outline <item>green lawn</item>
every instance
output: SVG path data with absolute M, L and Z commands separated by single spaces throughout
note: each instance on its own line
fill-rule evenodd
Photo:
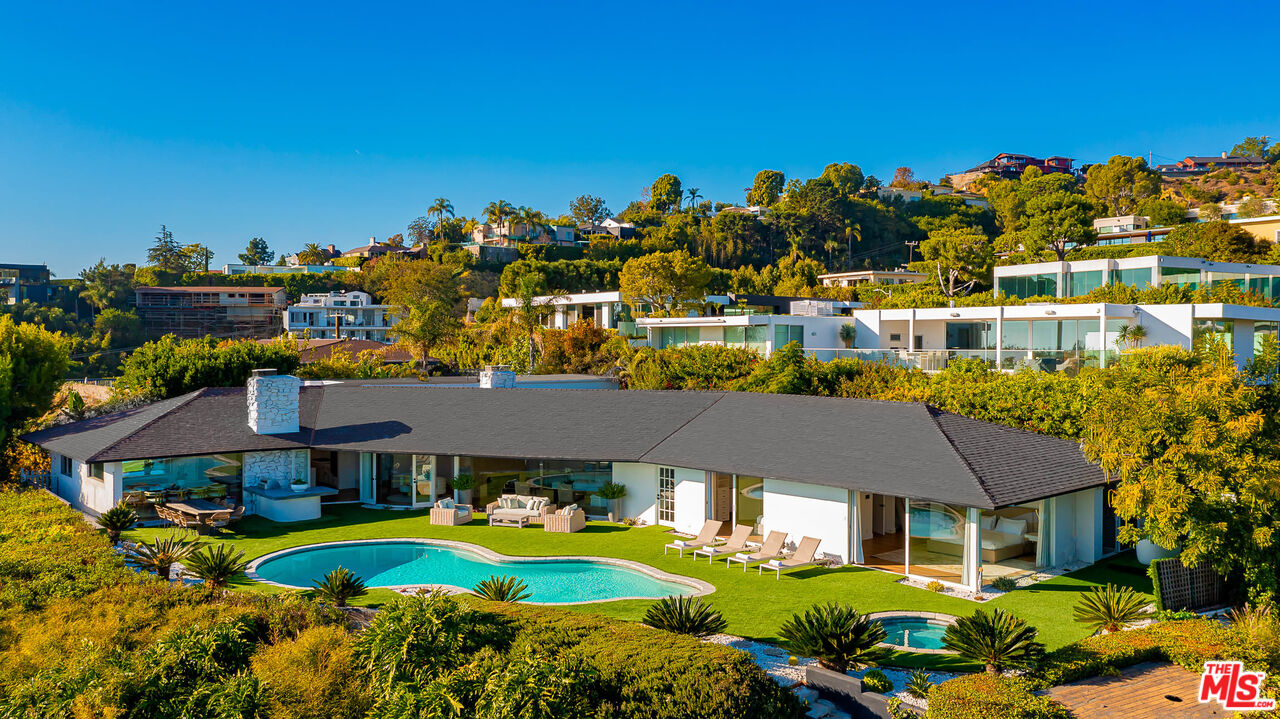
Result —
M 510 556 L 584 555 L 613 557 L 641 562 L 664 571 L 705 580 L 717 588 L 710 598 L 728 621 L 728 633 L 761 640 L 775 640 L 778 626 L 794 613 L 817 603 L 836 600 L 864 612 L 895 610 L 933 611 L 959 615 L 970 614 L 979 604 L 895 583 L 897 575 L 856 567 L 803 569 L 780 579 L 727 568 L 721 560 L 712 565 L 662 553 L 662 546 L 671 540 L 664 527 L 629 527 L 603 522 L 590 522 L 584 531 L 574 534 L 547 533 L 535 526 L 527 529 L 491 528 L 480 518 L 462 527 L 430 526 L 425 511 L 370 510 L 351 506 L 326 507 L 322 519 L 285 525 L 250 516 L 213 541 L 228 542 L 251 558 L 289 547 L 327 541 L 407 537 L 439 538 L 473 543 Z M 1039 628 L 1041 640 L 1051 649 L 1087 636 L 1089 631 L 1071 620 L 1071 610 L 1081 591 L 1094 584 L 1110 582 L 1129 585 L 1149 595 L 1150 581 L 1128 554 L 1005 596 L 987 603 L 1014 612 Z M 566 607 L 571 610 L 631 620 L 639 620 L 649 601 L 630 600 Z M 898 655 L 896 663 L 907 665 L 923 664 L 940 669 L 959 665 L 953 660 L 930 655 Z M 125 538 L 142 541 L 174 530 L 146 528 L 129 531 Z M 396 595 L 389 590 L 377 589 L 358 603 L 377 605 Z M 273 592 L 282 590 L 242 579 L 234 586 L 249 591 Z

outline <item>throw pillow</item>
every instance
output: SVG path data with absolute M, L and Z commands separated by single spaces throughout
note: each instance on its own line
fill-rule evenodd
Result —
M 986 530 L 994 530 L 998 518 L 994 514 L 989 516 L 982 516 L 980 519 L 981 529 Z
M 504 496 L 499 499 L 499 508 L 504 509 L 513 509 L 517 508 L 517 501 L 515 497 Z
M 1026 532 L 1027 520 L 1017 520 L 1006 518 L 1000 518 L 996 528 L 998 532 L 1015 535 L 1020 535 Z
M 454 504 L 454 500 L 448 498 L 440 500 L 435 505 L 446 509 L 453 509 L 455 505 Z
M 579 505 L 575 504 L 571 504 L 564 508 L 565 514 L 569 514 L 579 509 Z

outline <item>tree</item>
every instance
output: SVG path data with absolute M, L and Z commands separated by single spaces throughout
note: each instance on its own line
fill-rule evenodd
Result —
M 914 264 L 915 268 L 935 274 L 943 295 L 954 298 L 957 294 L 969 292 L 976 283 L 989 281 L 994 261 L 994 250 L 988 238 L 976 230 L 943 229 L 930 233 L 927 239 L 920 244 L 920 250 L 923 261 Z
M 827 182 L 841 194 L 847 197 L 857 194 L 863 188 L 865 180 L 864 174 L 858 165 L 847 163 L 831 163 L 824 168 L 819 178 Z
M 1237 370 L 1230 346 L 1205 346 L 1200 354 L 1172 346 L 1134 350 L 1109 373 L 1111 380 L 1085 418 L 1084 450 L 1116 483 L 1108 498 L 1122 524 L 1117 537 L 1130 545 L 1144 538 L 1166 548 L 1180 548 L 1181 561 L 1188 567 L 1204 562 L 1232 581 L 1242 583 L 1255 603 L 1274 599 L 1280 587 L 1280 568 L 1275 560 L 1280 537 L 1280 447 L 1274 415 L 1278 393 L 1271 381 L 1276 371 L 1274 352 L 1266 366 L 1251 366 L 1248 373 Z
M 95 265 L 82 271 L 80 277 L 84 284 L 79 296 L 101 311 L 109 308 L 126 309 L 134 297 L 134 265 L 106 265 L 104 257 Z
M 1111 157 L 1106 164 L 1095 164 L 1089 168 L 1085 185 L 1085 194 L 1112 216 L 1120 216 L 1132 214 L 1144 199 L 1160 195 L 1160 174 L 1148 167 L 1144 159 L 1117 155 Z
M 896 168 L 893 179 L 890 185 L 891 187 L 907 189 L 915 189 L 920 185 L 924 184 L 916 181 L 913 171 L 910 167 L 903 166 Z
M 501 227 L 507 219 L 511 217 L 515 211 L 515 207 L 510 203 L 504 200 L 499 200 L 490 203 L 485 207 L 483 213 L 488 223 L 497 227 Z
M 1096 242 L 1097 235 L 1092 226 L 1093 209 L 1090 202 L 1082 196 L 1065 192 L 1055 192 L 1048 195 L 1037 197 L 1027 203 L 1027 217 L 1024 228 L 1005 240 L 1007 250 L 1017 249 L 1008 245 L 1016 244 L 1032 255 L 1038 255 L 1051 250 L 1060 262 L 1064 260 L 1070 244 L 1078 247 L 1087 246 Z
M 446 214 L 450 217 L 455 217 L 454 207 L 450 200 L 443 197 L 439 197 L 434 200 L 432 205 L 428 208 L 427 215 L 436 217 L 437 224 L 442 222 Z
M 656 316 L 670 316 L 680 310 L 695 306 L 700 306 L 705 297 L 707 285 L 711 278 L 711 270 L 704 261 L 682 249 L 663 253 L 653 253 L 628 260 L 619 275 L 620 289 L 626 301 L 634 306 L 638 303 L 651 305 Z
M 785 184 L 785 176 L 782 172 L 774 170 L 761 170 L 756 174 L 753 184 L 746 197 L 746 205 L 751 206 L 759 206 L 768 207 L 777 202 Z
M 461 326 L 462 297 L 458 270 L 454 267 L 425 260 L 398 261 L 390 264 L 381 279 L 383 300 L 397 306 L 395 313 L 398 319 L 390 331 L 426 367 L 432 349 L 453 335 Z
M 1266 202 L 1256 197 L 1249 197 L 1237 205 L 1236 218 L 1251 218 L 1263 216 L 1268 212 Z
M 1252 263 L 1266 261 L 1269 244 L 1240 227 L 1220 220 L 1209 222 L 1191 223 L 1175 227 L 1166 238 L 1170 253 L 1177 256 L 1205 258 L 1212 261 Z
M 687 208 L 689 211 L 693 211 L 697 209 L 697 201 L 703 197 L 700 193 L 700 188 L 693 187 L 686 189 L 686 194 L 688 198 L 688 204 Z
M 238 258 L 242 264 L 251 265 L 270 265 L 274 260 L 275 256 L 275 252 L 271 251 L 266 241 L 260 237 L 254 237 L 249 242 L 245 252 L 238 255 Z
M 1028 665 L 1043 656 L 1044 646 L 1036 641 L 1037 631 L 1022 620 L 1000 609 L 995 609 L 989 613 L 981 608 L 968 617 L 962 617 L 946 629 L 943 640 L 944 646 L 963 657 L 983 662 L 988 674 L 998 674 L 1004 667 Z
M 507 323 L 514 326 L 527 340 L 527 371 L 532 372 L 535 366 L 537 342 L 545 320 L 555 314 L 557 301 L 566 295 L 562 290 L 548 290 L 546 277 L 539 272 L 528 272 L 518 279 L 515 290 L 516 305 L 506 316 Z
M 18 324 L 9 315 L 0 315 L 0 446 L 5 445 L 12 432 L 19 431 L 32 421 L 48 412 L 67 372 L 69 362 L 70 340 L 61 334 L 51 332 L 38 325 L 26 323 Z
M 569 212 L 575 222 L 579 224 L 598 224 L 609 216 L 610 212 L 603 198 L 587 194 L 576 197 L 569 205 Z
M 668 173 L 658 177 L 650 187 L 650 198 L 649 207 L 655 211 L 664 213 L 674 209 L 679 209 L 683 196 L 682 186 L 679 178 L 673 174 Z
M 1269 136 L 1260 136 L 1256 137 L 1247 137 L 1239 143 L 1233 146 L 1229 154 L 1233 156 L 1268 158 L 1270 145 L 1271 145 Z
M 307 243 L 302 250 L 297 254 L 298 263 L 304 265 L 321 265 L 328 261 L 329 256 L 326 250 L 317 243 Z
M 147 252 L 148 261 L 151 266 L 167 271 L 180 272 L 187 270 L 187 257 L 183 252 L 183 247 L 175 240 L 172 232 L 167 230 L 167 226 L 163 225 L 155 238 L 155 243 Z
M 389 331 L 399 339 L 400 344 L 404 345 L 419 362 L 422 368 L 426 368 L 433 348 L 456 333 L 462 324 L 457 315 L 455 304 L 442 299 L 434 299 L 422 298 L 400 306 L 396 311 L 397 321 Z
M 428 244 L 431 240 L 433 224 L 431 219 L 425 215 L 414 219 L 409 224 L 406 229 L 411 246 L 420 246 Z
M 183 247 L 181 251 L 185 261 L 185 267 L 188 271 L 197 272 L 199 271 L 208 272 L 210 268 L 210 264 L 214 255 L 211 249 L 199 243 L 195 243 Z
M 405 240 L 402 234 L 397 233 L 386 238 L 383 244 L 391 247 L 402 248 L 405 246 Z
M 1144 200 L 1140 203 L 1135 211 L 1136 214 L 1148 217 L 1151 226 L 1171 226 L 1181 224 L 1186 221 L 1186 206 L 1175 199 L 1152 197 Z
M 253 340 L 221 341 L 211 337 L 181 340 L 173 335 L 167 335 L 158 340 L 149 342 L 130 353 L 123 363 L 115 387 L 122 391 L 156 400 L 173 397 L 206 387 L 232 387 L 245 385 L 253 369 L 267 368 L 288 374 L 299 367 L 298 350 L 292 341 L 260 343 Z

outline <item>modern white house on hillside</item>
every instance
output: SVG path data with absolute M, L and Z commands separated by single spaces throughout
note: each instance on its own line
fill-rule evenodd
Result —
M 357 291 L 345 292 L 335 292 L 303 295 L 298 302 L 289 306 L 284 313 L 284 330 L 295 336 L 306 336 L 312 339 L 353 339 L 386 342 L 395 341 L 389 332 L 397 320 L 390 305 L 375 304 L 368 293 Z
M 479 388 L 385 381 L 306 382 L 259 369 L 243 388 L 209 388 L 137 408 L 26 434 L 23 439 L 49 450 L 53 469 L 49 489 L 86 512 L 101 513 L 122 500 L 144 511 L 151 504 L 194 497 L 227 499 L 266 519 L 283 522 L 319 518 L 325 501 L 341 500 L 386 509 L 426 508 L 451 495 L 454 478 L 467 475 L 478 508 L 504 494 L 546 498 L 553 508 L 575 504 L 598 518 L 609 510 L 597 494 L 607 481 L 624 485 L 623 516 L 693 534 L 708 520 L 749 527 L 756 540 L 773 531 L 820 540 L 819 555 L 833 562 L 855 564 L 978 590 L 990 579 L 1097 561 L 1116 549 L 1116 521 L 1104 502 L 1106 477 L 1076 443 L 954 415 L 923 404 L 751 393 L 527 389 L 492 372 Z
M 1139 324 L 1147 331 L 1140 346 L 1173 345 L 1190 348 L 1201 335 L 1213 335 L 1231 346 L 1240 365 L 1251 359 L 1262 336 L 1276 336 L 1280 321 L 1280 309 L 1222 304 L 1127 305 L 1102 303 L 1082 304 L 1047 303 L 1005 306 L 852 310 L 852 316 L 765 315 L 639 319 L 637 326 L 647 331 L 650 347 L 663 348 L 689 345 L 728 345 L 754 349 L 766 358 L 789 342 L 798 342 L 807 354 L 822 360 L 853 358 L 894 363 L 932 371 L 943 370 L 950 361 L 960 358 L 984 360 L 992 368 L 1074 372 L 1084 367 L 1106 367 L 1126 346 L 1119 344 L 1121 328 Z M 857 333 L 850 347 L 840 336 L 846 324 Z
M 995 294 L 1023 298 L 1043 296 L 1064 298 L 1082 296 L 1103 285 L 1127 285 L 1138 289 L 1173 284 L 1194 289 L 1228 283 L 1235 284 L 1241 291 L 1257 293 L 1268 299 L 1280 299 L 1280 265 L 1217 262 L 1196 258 L 1151 255 L 1116 259 L 1073 260 L 1002 266 L 994 268 Z

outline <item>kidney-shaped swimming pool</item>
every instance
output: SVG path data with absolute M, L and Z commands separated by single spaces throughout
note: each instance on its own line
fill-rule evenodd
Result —
M 469 590 L 481 581 L 495 575 L 517 576 L 528 585 L 531 594 L 530 603 L 567 604 L 709 593 L 714 587 L 699 581 L 670 575 L 638 563 L 582 557 L 510 558 L 473 545 L 432 540 L 397 539 L 393 540 L 339 542 L 296 547 L 267 555 L 251 563 L 248 573 L 251 579 L 296 588 L 311 588 L 313 581 L 342 566 L 363 579 L 369 587 L 398 587 L 420 585 L 438 585 Z

